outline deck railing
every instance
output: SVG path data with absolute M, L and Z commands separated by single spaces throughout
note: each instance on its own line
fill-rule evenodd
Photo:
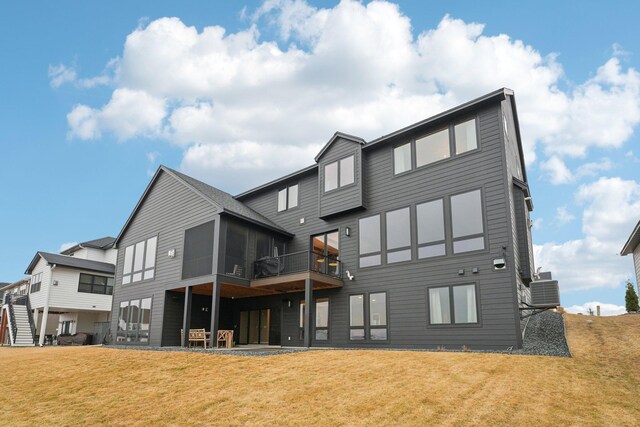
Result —
M 301 251 L 273 257 L 265 257 L 254 262 L 253 277 L 256 279 L 311 271 L 337 278 L 342 278 L 341 263 L 339 259 L 326 255 L 308 251 Z

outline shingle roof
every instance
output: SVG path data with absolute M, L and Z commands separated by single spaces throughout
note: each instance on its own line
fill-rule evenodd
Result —
M 115 267 L 113 264 L 79 258 L 65 255 L 42 252 L 37 252 L 29 266 L 25 272 L 25 274 L 31 274 L 38 261 L 39 257 L 41 257 L 50 265 L 54 264 L 59 266 L 109 274 L 115 274 Z
M 72 253 L 83 247 L 86 248 L 102 249 L 103 250 L 109 249 L 113 247 L 116 239 L 113 237 L 108 236 L 84 242 L 78 244 L 61 252 L 61 254 L 67 255 Z

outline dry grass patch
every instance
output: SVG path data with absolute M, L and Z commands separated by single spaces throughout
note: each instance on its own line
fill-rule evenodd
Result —
M 285 424 L 298 425 L 444 424 L 449 425 L 482 424 L 534 424 L 637 425 L 640 414 L 639 396 L 640 316 L 597 318 L 566 315 L 569 344 L 575 358 L 561 358 L 464 353 L 444 353 L 385 351 L 317 351 L 266 357 L 251 357 L 119 350 L 96 347 L 0 349 L 4 370 L 0 384 L 10 405 L 4 405 L 0 424 L 21 425 L 96 425 L 188 424 L 203 425 Z

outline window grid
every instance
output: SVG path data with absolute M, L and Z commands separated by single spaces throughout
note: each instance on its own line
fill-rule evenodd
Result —
M 31 277 L 30 289 L 30 293 L 33 293 L 41 291 L 42 272 L 36 274 Z
M 355 155 L 350 155 L 350 156 L 343 158 L 325 165 L 324 168 L 324 191 L 325 193 L 354 184 L 355 182 Z
M 145 298 L 120 302 L 119 313 L 118 317 L 116 341 L 120 343 L 142 343 L 147 344 L 149 340 L 150 321 L 151 317 L 152 298 Z
M 140 281 L 153 279 L 155 275 L 155 263 L 157 248 L 157 242 L 158 236 L 155 236 L 126 247 L 125 252 L 122 283 L 123 285 Z
M 375 292 L 367 294 L 363 293 L 349 295 L 349 340 L 354 341 L 384 341 L 388 339 L 388 316 L 387 291 L 383 292 Z
M 81 273 L 79 279 L 78 292 L 98 294 L 109 295 L 113 295 L 113 283 L 114 279 L 110 277 L 105 276 L 93 275 Z
M 329 341 L 329 317 L 330 315 L 329 298 L 317 298 L 315 301 L 315 341 Z
M 411 220 L 411 209 L 406 207 L 386 212 L 385 216 L 386 224 L 386 252 L 387 264 L 412 260 L 412 243 Z
M 447 325 L 462 325 L 479 324 L 479 310 L 476 284 L 470 283 L 465 284 L 428 287 L 427 295 L 429 312 L 429 324 L 434 326 Z
M 359 219 L 359 227 L 358 231 L 359 235 L 359 267 L 361 268 L 380 265 L 382 264 L 382 241 L 381 214 L 375 215 Z M 365 225 L 371 224 L 372 229 L 371 231 L 377 234 L 370 236 L 366 236 L 365 233 Z M 372 241 L 368 241 L 364 239 L 375 239 Z M 367 247 L 371 245 L 371 249 Z
M 299 202 L 299 184 L 295 184 L 280 189 L 277 194 L 277 208 L 278 212 L 286 211 L 294 208 L 298 206 Z

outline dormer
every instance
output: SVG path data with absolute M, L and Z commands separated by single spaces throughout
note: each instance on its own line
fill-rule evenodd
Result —
M 364 192 L 364 179 L 362 153 L 362 147 L 365 142 L 362 138 L 336 132 L 318 154 L 315 159 L 318 164 L 319 188 L 319 217 L 323 218 L 353 210 L 366 207 Z

